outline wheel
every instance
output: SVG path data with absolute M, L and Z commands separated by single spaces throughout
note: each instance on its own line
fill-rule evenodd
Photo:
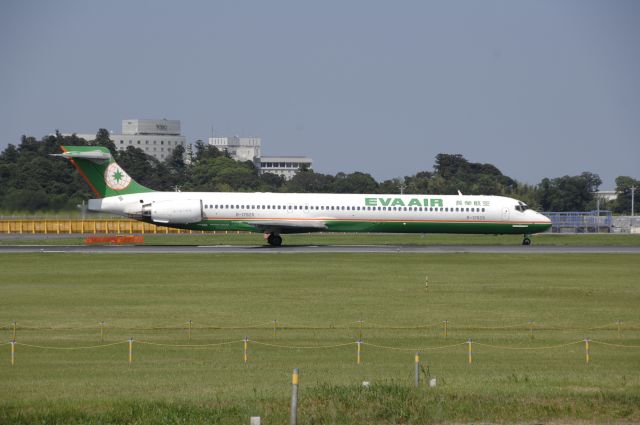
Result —
M 267 242 L 272 246 L 281 246 L 282 242 L 282 238 L 278 235 L 273 233 L 270 233 L 267 239 Z
M 523 245 L 527 246 L 531 244 L 531 240 L 527 237 L 526 236 L 523 240 L 522 245 Z

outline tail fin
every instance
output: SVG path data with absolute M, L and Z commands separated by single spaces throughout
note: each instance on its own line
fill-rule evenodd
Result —
M 63 153 L 51 155 L 67 158 L 79 172 L 88 184 L 97 197 L 101 198 L 104 197 L 154 191 L 141 185 L 131 178 L 115 161 L 107 148 L 98 146 L 61 146 Z

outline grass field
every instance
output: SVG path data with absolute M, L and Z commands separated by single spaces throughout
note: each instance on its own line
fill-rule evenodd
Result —
M 523 235 L 488 235 L 418 234 L 310 233 L 310 234 L 283 235 L 285 245 L 511 245 L 521 245 Z M 183 235 L 167 234 L 144 234 L 145 244 L 158 245 L 267 245 L 261 234 L 253 234 L 229 232 L 230 233 L 219 232 L 204 234 Z M 640 246 L 640 234 L 556 234 L 547 233 L 532 236 L 533 245 L 556 246 Z M 71 235 L 31 235 L 1 234 L 0 245 L 32 244 L 53 245 L 81 245 L 87 235 L 82 237 Z
M 261 416 L 264 424 L 287 424 L 291 371 L 297 367 L 301 372 L 299 423 L 307 424 L 478 422 L 640 422 L 640 255 L 331 254 L 261 255 L 133 255 L 7 254 L 0 256 L 0 304 L 1 344 L 12 339 L 12 320 L 17 321 L 16 365 L 10 366 L 10 344 L 0 346 L 0 423 L 196 423 L 247 424 L 251 415 Z M 437 388 L 413 388 L 414 353 L 419 348 L 431 377 L 437 377 Z M 356 364 L 356 343 L 362 332 L 362 364 Z M 134 338 L 133 361 L 129 366 L 126 339 Z M 584 338 L 591 338 L 590 363 L 586 364 Z M 243 364 L 244 337 L 249 337 L 248 362 Z M 469 365 L 466 339 L 472 338 L 473 360 Z M 100 340 L 99 321 L 106 322 L 103 345 Z M 192 320 L 192 338 L 189 342 L 186 321 Z M 444 337 L 442 320 L 448 320 L 448 337 Z M 373 384 L 368 390 L 359 385 L 366 379 Z M 274 336 L 273 319 L 279 326 Z

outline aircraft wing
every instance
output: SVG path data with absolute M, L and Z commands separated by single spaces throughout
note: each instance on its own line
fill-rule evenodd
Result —
M 249 221 L 245 223 L 250 225 L 262 232 L 276 232 L 284 234 L 291 233 L 302 233 L 322 231 L 327 230 L 327 228 L 324 221 L 308 220 L 261 220 L 257 221 Z

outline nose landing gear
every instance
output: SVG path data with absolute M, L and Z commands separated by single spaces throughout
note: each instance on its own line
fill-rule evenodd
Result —
M 531 244 L 531 242 L 530 235 L 525 234 L 523 239 L 522 244 L 523 245 L 527 246 Z
M 277 247 L 277 246 L 281 246 L 282 242 L 282 237 L 279 235 L 275 233 L 269 233 L 267 239 L 267 241 L 269 245 Z

